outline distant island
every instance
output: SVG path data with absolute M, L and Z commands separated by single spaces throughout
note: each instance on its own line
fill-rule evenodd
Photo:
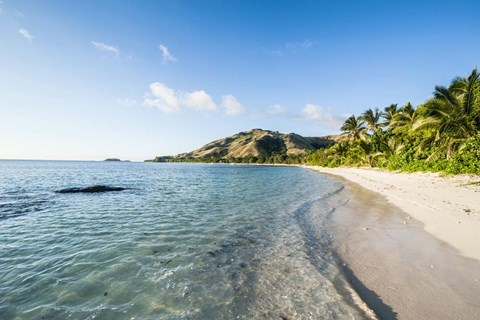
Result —
M 303 158 L 307 155 L 317 150 L 331 146 L 341 138 L 340 136 L 310 137 L 306 137 L 293 133 L 284 134 L 277 131 L 273 131 L 260 129 L 251 129 L 253 130 L 241 132 L 231 136 L 213 141 L 200 148 L 193 151 L 172 156 L 158 156 L 148 162 L 199 162 L 222 163 L 291 163 L 289 164 L 301 163 Z
M 123 160 L 116 158 L 108 158 L 103 161 L 114 162 L 130 162 L 130 160 Z

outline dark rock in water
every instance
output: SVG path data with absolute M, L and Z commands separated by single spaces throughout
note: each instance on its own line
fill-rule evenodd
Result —
M 92 186 L 81 188 L 70 188 L 62 189 L 55 192 L 60 193 L 94 193 L 105 192 L 120 191 L 127 190 L 127 188 L 119 187 L 114 187 L 102 185 L 94 185 L 96 186 Z

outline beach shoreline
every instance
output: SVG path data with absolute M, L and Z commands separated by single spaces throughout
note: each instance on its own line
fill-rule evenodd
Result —
M 405 224 L 412 217 L 424 224 L 424 229 L 438 239 L 447 243 L 459 251 L 461 255 L 480 261 L 480 183 L 480 177 L 463 175 L 442 177 L 435 173 L 397 173 L 384 170 L 368 168 L 329 168 L 313 166 L 304 166 L 318 172 L 341 177 L 360 186 L 383 196 L 391 203 L 407 213 Z
M 424 184 L 428 181 L 431 186 L 443 187 L 441 183 L 448 182 L 455 188 L 464 188 L 451 183 L 468 180 L 472 181 L 475 177 L 449 177 L 445 178 L 427 174 L 399 174 L 375 170 L 342 168 L 338 169 L 311 168 L 343 181 L 348 201 L 343 205 L 335 209 L 331 217 L 329 229 L 332 235 L 332 246 L 344 268 L 344 272 L 350 283 L 363 300 L 381 319 L 473 319 L 480 311 L 480 303 L 476 298 L 480 293 L 480 262 L 471 251 L 462 250 L 431 232 L 428 227 L 429 220 L 422 221 L 423 216 L 415 213 L 413 209 L 424 208 L 425 204 L 421 203 L 402 207 L 378 189 L 388 193 L 393 187 L 386 189 L 380 182 L 373 188 L 374 180 L 367 180 L 369 187 L 364 186 L 365 182 L 351 181 L 372 173 L 374 177 L 393 177 L 387 182 L 394 187 L 399 176 L 401 181 L 414 179 Z M 442 215 L 441 227 L 445 228 L 453 226 L 453 230 L 461 224 L 452 223 L 448 224 L 449 220 Z M 412 193 L 406 192 L 403 200 L 411 204 Z M 423 192 L 418 192 L 418 197 L 422 198 Z M 396 187 L 404 187 L 405 181 Z

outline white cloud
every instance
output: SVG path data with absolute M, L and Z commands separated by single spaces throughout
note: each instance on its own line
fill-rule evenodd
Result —
M 134 99 L 127 98 L 123 98 L 121 99 L 117 99 L 116 102 L 121 105 L 124 106 L 133 106 L 137 104 L 137 101 Z
M 165 45 L 161 44 L 158 46 L 162 53 L 163 61 L 165 63 L 170 62 L 174 62 L 179 61 L 174 57 L 172 56 L 169 50 Z
M 341 126 L 345 119 L 341 116 L 335 113 L 329 108 L 325 108 L 318 105 L 312 104 L 308 104 L 303 108 L 302 112 L 304 116 L 303 119 L 307 121 L 315 121 L 328 128 L 332 128 L 337 129 Z
M 217 109 L 217 106 L 209 95 L 205 91 L 201 90 L 197 90 L 192 92 L 183 94 L 181 98 L 183 104 L 188 108 L 196 110 L 200 110 L 213 111 Z
M 310 48 L 311 47 L 315 44 L 316 44 L 316 41 L 313 41 L 306 39 L 303 41 L 291 43 L 287 43 L 286 46 L 289 49 L 293 51 L 297 51 L 301 49 L 305 50 Z
M 173 89 L 162 83 L 156 82 L 149 85 L 149 91 L 145 93 L 143 104 L 147 106 L 153 106 L 165 113 L 175 113 L 186 109 L 190 109 L 196 111 L 203 111 L 212 112 L 218 110 L 218 106 L 207 92 L 203 90 L 197 90 L 189 92 L 183 92 Z M 245 108 L 240 103 L 233 95 L 223 95 L 221 106 L 227 115 L 237 115 L 244 112 Z
M 162 111 L 166 113 L 171 113 L 180 111 L 180 105 L 177 93 L 172 89 L 168 87 L 162 83 L 156 82 L 149 85 L 150 92 L 146 94 L 144 104 L 148 106 L 153 106 L 158 108 Z
M 96 51 L 103 52 L 112 53 L 117 57 L 119 57 L 120 53 L 120 49 L 114 46 L 108 45 L 102 42 L 92 41 L 92 45 L 98 50 Z
M 230 94 L 222 96 L 222 100 L 221 107 L 225 109 L 225 113 L 228 115 L 233 115 L 231 116 L 242 114 L 245 110 L 245 109 L 241 104 L 233 95 Z
M 302 51 L 310 49 L 313 45 L 317 44 L 317 41 L 313 41 L 308 39 L 305 39 L 305 40 L 297 42 L 291 42 L 287 43 L 283 46 L 284 47 L 279 49 L 275 49 L 271 51 L 272 55 L 277 56 L 283 56 L 284 54 L 291 53 L 295 53 L 299 51 Z
M 277 104 L 269 107 L 267 111 L 269 115 L 278 115 L 282 114 L 286 112 L 286 108 L 285 107 L 278 104 Z
M 25 18 L 25 16 L 22 12 L 15 10 L 16 15 L 20 17 L 21 18 Z M 0 3 L 1 5 L 1 1 Z
M 19 33 L 25 38 L 29 41 L 30 41 L 34 38 L 33 37 L 29 31 L 27 29 L 21 28 L 20 30 L 19 28 Z

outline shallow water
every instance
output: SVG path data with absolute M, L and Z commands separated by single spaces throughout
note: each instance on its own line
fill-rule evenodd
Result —
M 329 232 L 324 222 L 335 207 L 345 201 L 342 182 L 301 168 L 227 165 L 39 161 L 0 161 L 0 319 L 250 319 L 254 318 L 305 319 L 358 319 L 366 316 L 353 301 L 350 290 L 331 253 Z M 130 188 L 124 191 L 95 194 L 56 194 L 55 190 L 71 187 L 82 187 L 100 184 Z

